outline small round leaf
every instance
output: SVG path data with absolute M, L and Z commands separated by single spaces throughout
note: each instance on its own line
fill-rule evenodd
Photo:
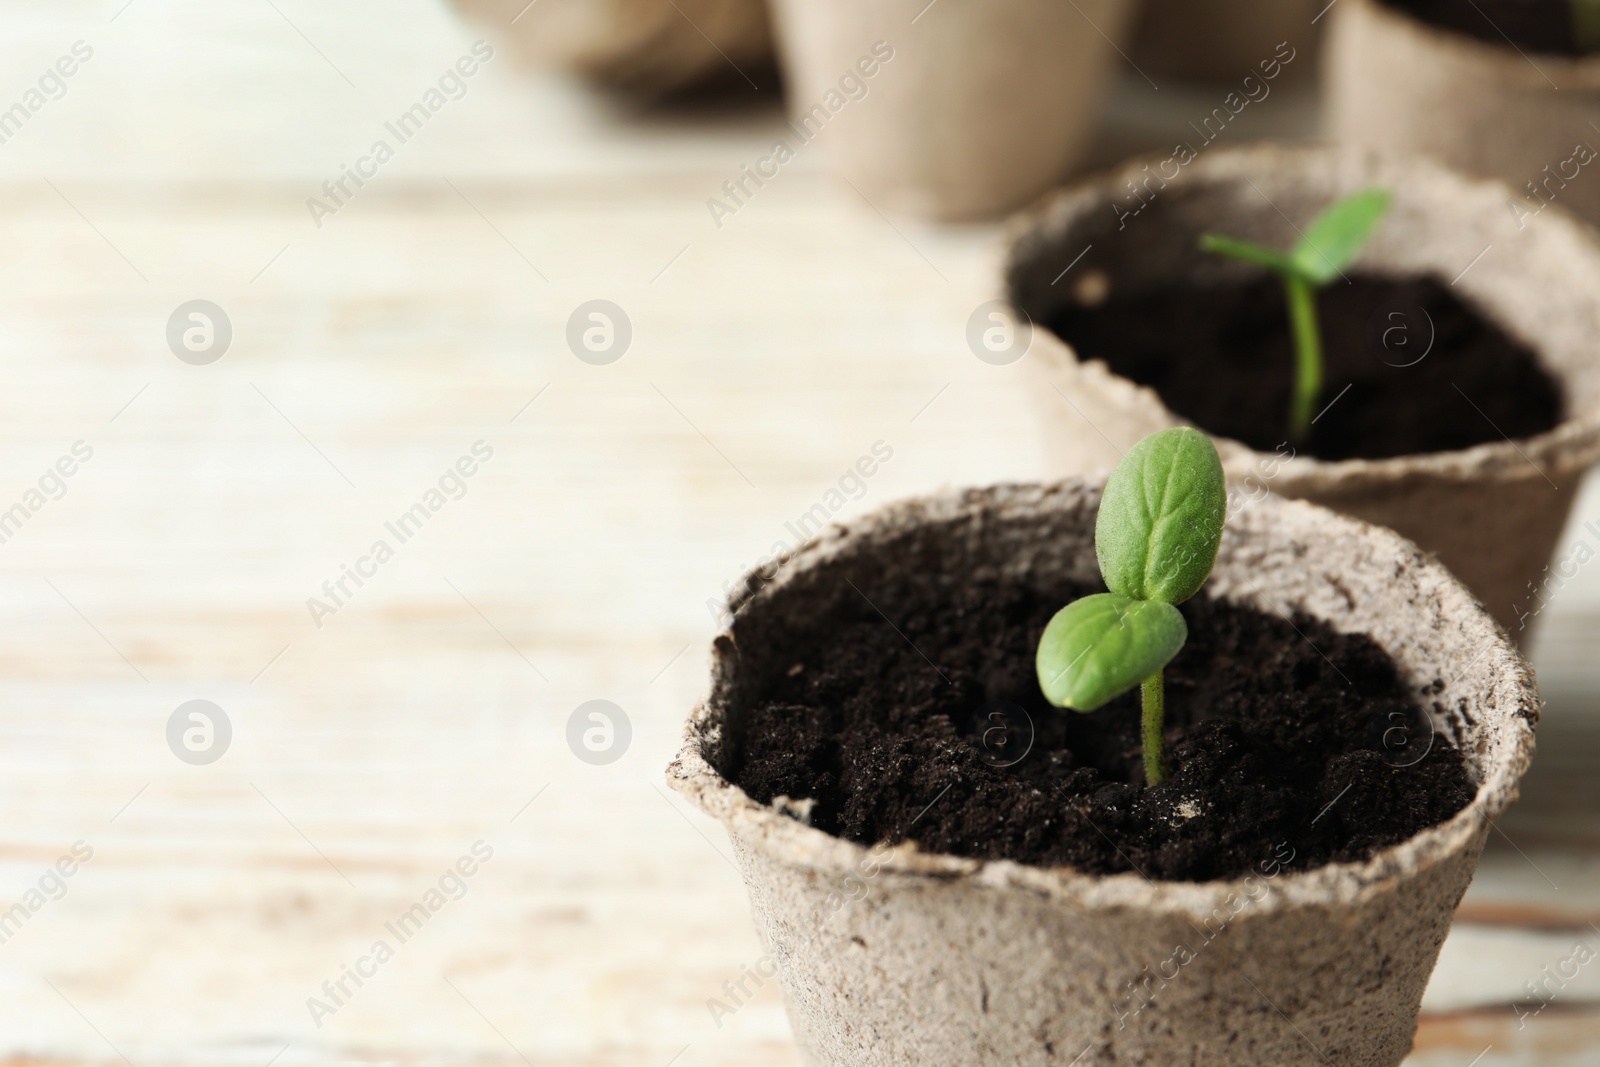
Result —
M 1108 480 L 1096 520 L 1096 550 L 1104 581 L 1112 592 L 1136 599 L 1181 603 L 1198 591 L 1214 567 L 1226 514 L 1226 490 L 1219 456 L 1208 438 L 1193 428 L 1179 427 L 1153 433 L 1132 446 Z
M 1388 210 L 1392 197 L 1386 189 L 1374 188 L 1351 195 L 1332 204 L 1308 224 L 1289 255 L 1295 271 L 1317 286 L 1326 285 L 1341 275 L 1342 271 L 1356 259 Z
M 1178 609 L 1165 602 L 1136 600 L 1110 592 L 1081 598 L 1057 613 L 1047 626 L 1036 654 L 1036 668 L 1042 692 L 1053 705 L 1090 712 L 1133 688 L 1168 664 L 1185 643 L 1188 629 Z

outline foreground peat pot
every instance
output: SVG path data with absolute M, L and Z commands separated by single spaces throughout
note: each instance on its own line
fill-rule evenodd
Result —
M 1014 221 L 1005 281 L 1010 301 L 1035 324 L 1025 366 L 1041 379 L 1037 389 L 1051 474 L 1065 476 L 1109 469 L 1136 440 L 1167 425 L 1193 423 L 1215 439 L 1230 481 L 1246 500 L 1268 492 L 1304 499 L 1395 529 L 1440 557 L 1518 638 L 1546 603 L 1565 560 L 1547 570 L 1583 474 L 1600 455 L 1600 361 L 1593 356 L 1600 325 L 1600 246 L 1589 229 L 1556 209 L 1520 221 L 1506 210 L 1506 187 L 1456 176 L 1434 165 L 1325 148 L 1211 148 L 1197 156 L 1142 160 L 1054 195 Z M 1358 261 L 1318 295 L 1328 369 L 1311 438 L 1297 447 L 1285 439 L 1293 351 L 1281 289 L 1263 270 L 1199 250 L 1199 236 L 1212 231 L 1286 250 L 1304 224 L 1335 200 L 1374 186 L 1392 192 L 1392 206 Z
M 1600 137 L 1589 123 L 1600 109 L 1600 55 L 1580 55 L 1572 36 L 1572 0 L 1341 0 L 1328 15 L 1331 25 L 1325 60 L 1324 129 L 1339 143 L 1387 152 L 1425 154 L 1467 174 L 1504 180 L 1511 186 L 1501 209 L 1520 218 L 1538 214 L 1553 203 L 1600 223 Z
M 797 673 L 796 655 L 895 584 L 935 584 L 951 593 L 1005 583 L 1050 591 L 1098 582 L 1094 532 L 1099 486 L 1072 480 L 1050 486 L 1009 486 L 912 499 L 830 532 L 796 552 L 769 581 L 753 574 L 732 604 L 735 622 L 715 641 L 711 692 L 693 712 L 668 782 L 728 828 L 768 953 L 760 971 L 778 975 L 798 1041 L 813 1067 L 1111 1064 L 1397 1065 L 1411 1046 L 1420 997 L 1494 818 L 1512 801 L 1532 751 L 1539 704 L 1530 669 L 1489 616 L 1438 562 L 1396 534 L 1299 502 L 1267 497 L 1230 516 L 1216 568 L 1199 598 L 1375 646 L 1388 656 L 1393 676 L 1430 716 L 1432 750 L 1449 748 L 1471 798 L 1453 816 L 1349 862 L 1296 864 L 1278 847 L 1242 876 L 1195 882 L 934 853 L 916 846 L 917 822 L 901 826 L 900 842 L 857 843 L 809 825 L 818 808 L 802 783 L 773 804 L 760 804 L 739 786 L 758 708 Z M 959 667 L 935 646 L 926 673 L 930 692 Z M 882 623 L 916 635 L 923 620 L 903 618 Z M 1019 648 L 1017 672 L 1032 673 L 1032 649 Z M 1030 768 L 1027 755 L 1006 770 Z

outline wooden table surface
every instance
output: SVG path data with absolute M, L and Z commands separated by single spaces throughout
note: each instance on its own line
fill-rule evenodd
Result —
M 989 367 L 966 349 L 966 317 L 997 290 L 998 226 L 940 228 L 883 217 L 808 151 L 719 228 L 704 201 L 766 147 L 780 121 L 773 84 L 731 103 L 641 111 L 517 69 L 505 50 L 319 228 L 306 205 L 482 35 L 434 2 L 28 2 L 0 12 L 1 109 L 82 40 L 94 54 L 0 149 L 0 511 L 25 506 L 0 548 L 0 1063 L 267 1064 L 362 1062 L 784 1067 L 799 1063 L 773 987 L 717 1026 L 705 1002 L 760 953 L 722 831 L 667 792 L 661 776 L 704 675 L 714 599 L 877 441 L 894 454 L 840 518 L 933 487 L 1039 476 L 1038 435 L 1019 366 Z M 1600 1046 L 1600 967 L 1586 967 L 1539 1016 L 1519 1024 L 1512 1002 L 1583 939 L 1600 946 L 1600 664 L 1600 572 L 1581 572 L 1546 613 L 1536 653 L 1550 705 L 1525 798 L 1496 833 L 1429 993 L 1413 1065 L 1591 1064 Z M 337 1003 L 324 992 L 472 849 L 493 853 L 466 878 L 445 877 L 446 904 Z M 634 335 L 620 361 L 592 366 L 567 348 L 568 316 L 594 298 L 622 306 Z M 233 337 L 219 362 L 191 366 L 168 348 L 168 317 L 196 298 L 222 307 Z M 568 717 L 596 698 L 623 708 L 632 738 L 614 763 L 589 765 L 568 748 Z M 232 739 L 215 762 L 192 766 L 168 747 L 168 718 L 191 699 L 221 707 Z M 387 530 L 477 446 L 484 459 L 404 543 Z M 1111 105 L 1125 139 L 1198 101 L 1170 88 L 1161 114 L 1129 84 Z M 1305 127 L 1308 88 L 1262 119 L 1259 132 Z M 322 588 L 359 563 L 368 576 L 333 602 Z M 44 475 L 75 448 L 93 453 L 60 482 Z

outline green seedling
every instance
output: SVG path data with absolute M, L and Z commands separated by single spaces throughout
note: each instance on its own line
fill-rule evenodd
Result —
M 1582 53 L 1591 53 L 1600 50 L 1600 0 L 1572 0 L 1571 5 L 1572 23 L 1575 42 Z
M 1355 260 L 1388 209 L 1391 197 L 1385 189 L 1369 189 L 1333 203 L 1312 221 L 1287 255 L 1266 247 L 1216 234 L 1204 234 L 1199 241 L 1201 249 L 1265 267 L 1280 275 L 1285 288 L 1296 356 L 1289 422 L 1289 440 L 1302 445 L 1309 436 L 1314 407 L 1323 385 L 1322 344 L 1316 309 L 1316 291 L 1342 276 L 1343 269 Z
M 1226 491 L 1218 453 L 1206 435 L 1187 427 L 1162 430 L 1141 440 L 1129 450 L 1107 481 L 1096 522 L 1095 547 L 1101 573 L 1109 592 L 1080 598 L 1057 613 L 1048 624 L 1036 652 L 1036 669 L 1043 694 L 1054 706 L 1090 712 L 1137 686 L 1141 687 L 1143 756 L 1147 782 L 1152 786 L 1167 776 L 1163 746 L 1164 669 L 1186 642 L 1187 626 L 1176 606 L 1199 591 L 1215 564 L 1226 515 Z

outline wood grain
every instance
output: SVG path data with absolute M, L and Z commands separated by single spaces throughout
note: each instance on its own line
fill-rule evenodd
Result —
M 6 70 L 39 71 L 79 37 L 97 48 L 68 91 L 0 150 L 0 512 L 80 440 L 95 453 L 0 551 L 0 903 L 21 900 L 79 840 L 94 853 L 0 948 L 0 1063 L 258 1064 L 345 1060 L 706 1067 L 798 1064 L 771 985 L 718 1027 L 706 1005 L 759 951 L 724 837 L 660 785 L 684 715 L 701 688 L 714 599 L 879 440 L 895 453 L 839 518 L 932 487 L 1038 476 L 1037 434 L 1019 367 L 989 367 L 966 349 L 966 318 L 996 292 L 997 226 L 942 230 L 885 218 L 805 153 L 719 229 L 704 202 L 768 144 L 781 119 L 774 105 L 701 105 L 642 114 L 491 62 L 457 103 L 320 229 L 304 203 L 478 35 L 433 3 L 207 7 L 138 0 L 132 5 L 18 3 L 3 15 Z M 1491 845 L 1419 1036 L 1418 1064 L 1464 1063 L 1492 1041 L 1491 1063 L 1577 1063 L 1594 1048 L 1592 981 L 1519 1035 L 1506 996 L 1600 911 L 1593 774 L 1600 746 L 1589 649 L 1600 622 L 1600 578 L 1582 574 L 1543 620 L 1539 665 L 1558 679 L 1526 798 Z M 318 627 L 306 606 L 479 440 L 495 450 L 465 488 Z M 376 974 L 318 1020 L 307 1007 L 480 840 L 494 855 Z M 211 367 L 180 363 L 164 339 L 168 315 L 195 297 L 216 301 L 233 322 L 233 346 Z M 564 341 L 572 310 L 597 297 L 621 304 L 634 324 L 633 346 L 609 367 L 580 362 Z M 234 728 L 227 754 L 207 767 L 184 764 L 166 746 L 167 717 L 192 698 L 221 705 Z M 591 767 L 567 747 L 568 716 L 596 697 L 625 709 L 633 740 L 616 763 Z

